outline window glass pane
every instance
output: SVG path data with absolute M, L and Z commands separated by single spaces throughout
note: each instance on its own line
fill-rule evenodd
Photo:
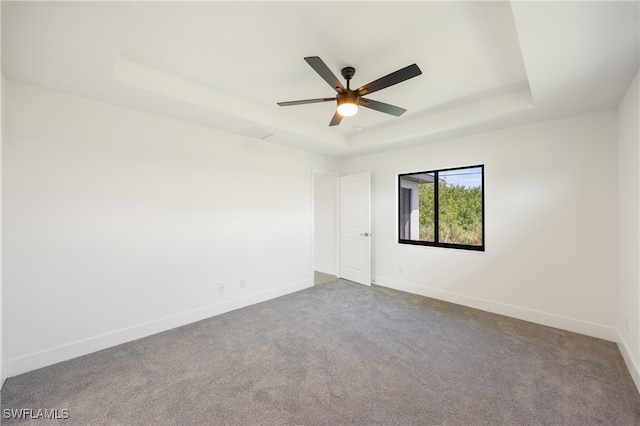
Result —
M 431 177 L 431 182 L 420 182 L 420 195 L 419 199 L 420 211 L 419 215 L 420 227 L 420 241 L 428 241 L 432 242 L 435 241 L 435 224 L 434 220 L 435 206 L 435 196 L 434 192 L 435 188 L 434 184 L 435 180 L 434 175 L 431 173 L 426 175 Z
M 435 204 L 434 191 L 434 173 L 419 173 L 400 175 L 399 210 L 400 227 L 399 234 L 401 240 L 426 241 L 435 241 L 434 217 L 434 208 Z
M 402 187 L 400 195 L 400 239 L 411 239 L 411 214 L 412 210 L 411 205 L 411 201 L 413 193 L 413 188 Z
M 438 235 L 440 243 L 448 243 L 481 246 L 483 233 L 482 216 L 482 167 L 476 167 L 444 171 L 439 172 L 439 231 Z
M 484 216 L 483 182 L 484 166 L 480 165 L 450 169 L 443 169 L 402 174 L 398 175 L 399 243 L 481 251 L 485 251 L 484 238 Z

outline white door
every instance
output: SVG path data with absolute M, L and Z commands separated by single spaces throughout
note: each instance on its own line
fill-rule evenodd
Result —
M 370 217 L 370 172 L 340 177 L 340 263 L 339 267 L 340 277 L 351 281 L 370 286 L 371 282 L 371 240 Z

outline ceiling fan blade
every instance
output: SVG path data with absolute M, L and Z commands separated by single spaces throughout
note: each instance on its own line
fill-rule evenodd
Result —
M 360 98 L 359 103 L 361 106 L 376 110 L 385 113 L 393 115 L 398 117 L 405 113 L 407 109 L 401 108 L 396 106 L 373 100 L 369 99 Z
M 323 61 L 319 57 L 316 56 L 312 57 L 304 57 L 305 61 L 337 92 L 344 92 L 345 88 L 339 80 L 331 71 Z
M 342 120 L 342 116 L 336 111 L 329 125 L 329 126 L 333 126 L 338 125 L 341 121 Z
M 287 106 L 298 105 L 316 103 L 331 101 L 336 101 L 335 97 L 331 98 L 320 98 L 303 100 L 280 102 L 276 103 L 280 106 Z
M 413 64 L 394 72 L 362 86 L 354 91 L 360 96 L 364 96 L 374 92 L 399 83 L 422 74 L 421 69 L 415 64 Z

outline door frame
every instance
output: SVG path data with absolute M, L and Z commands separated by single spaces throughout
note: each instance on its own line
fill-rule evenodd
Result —
M 339 183 L 340 173 L 328 172 L 314 169 L 312 172 L 312 224 L 311 228 L 312 240 L 311 267 L 313 277 L 315 270 L 316 240 L 316 216 L 315 212 L 316 204 L 316 175 L 321 175 L 330 177 L 334 179 L 335 193 L 335 202 L 336 208 L 334 212 L 336 225 L 333 231 L 335 236 L 335 273 L 336 277 L 340 278 L 340 251 L 339 206 L 340 200 Z
M 340 222 L 341 221 L 340 214 L 340 177 L 346 175 L 334 172 L 330 172 L 318 169 L 312 169 L 311 178 L 312 195 L 311 200 L 311 212 L 312 214 L 311 229 L 312 248 L 311 253 L 311 264 L 312 284 L 314 281 L 313 277 L 315 270 L 316 240 L 316 215 L 315 211 L 316 205 L 316 175 L 322 175 L 334 178 L 335 192 L 335 199 L 336 207 L 335 211 L 336 225 L 333 231 L 335 236 L 335 263 L 336 267 L 335 276 L 341 279 L 340 269 L 341 257 L 341 252 L 340 247 L 341 243 Z M 370 266 L 372 279 L 370 283 L 364 285 L 371 285 L 373 282 L 373 239 L 371 235 L 372 227 L 372 216 L 370 210 L 369 214 L 370 242 L 371 262 Z M 371 206 L 371 191 L 370 193 L 369 206 Z

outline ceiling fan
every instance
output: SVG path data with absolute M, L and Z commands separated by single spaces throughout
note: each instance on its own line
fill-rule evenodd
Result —
M 337 101 L 337 109 L 329 125 L 334 126 L 339 124 L 343 117 L 351 116 L 356 114 L 359 106 L 365 107 L 396 116 L 400 116 L 407 110 L 396 106 L 361 97 L 404 81 L 422 74 L 420 69 L 415 63 L 362 86 L 354 90 L 350 89 L 350 81 L 356 72 L 354 67 L 346 67 L 341 70 L 341 74 L 346 80 L 346 89 L 322 60 L 318 57 L 305 57 L 304 59 L 338 94 L 334 97 L 282 102 L 278 102 L 278 106 L 288 106 L 333 101 Z

